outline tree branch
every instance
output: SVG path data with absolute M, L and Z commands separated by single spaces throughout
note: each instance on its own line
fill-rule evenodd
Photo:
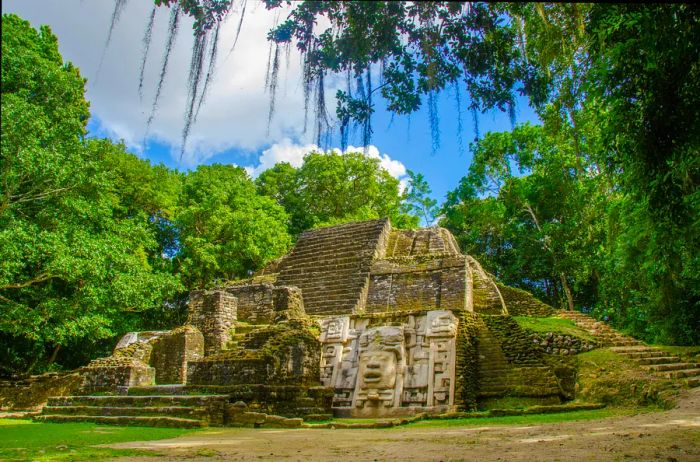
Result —
M 9 284 L 2 286 L 0 286 L 0 290 L 15 289 L 27 287 L 36 284 L 46 281 L 55 277 L 54 275 L 46 274 L 41 274 L 34 278 L 27 281 L 21 283 Z

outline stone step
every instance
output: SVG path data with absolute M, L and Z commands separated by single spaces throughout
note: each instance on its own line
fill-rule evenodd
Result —
M 185 385 L 177 384 L 172 385 L 159 385 L 140 387 L 129 387 L 127 391 L 127 396 L 134 396 L 138 395 L 142 396 L 147 395 L 155 395 L 159 396 L 164 395 L 185 395 L 183 393 Z
M 128 407 L 171 406 L 205 406 L 219 401 L 224 402 L 229 398 L 225 395 L 157 395 L 135 396 L 124 395 L 110 396 L 78 395 L 73 396 L 50 397 L 47 404 L 50 406 L 88 406 L 117 407 L 121 406 Z
M 660 350 L 644 345 L 638 345 L 640 346 L 620 347 L 614 347 L 610 350 L 617 353 L 623 353 L 623 354 L 627 353 L 644 352 L 656 352 Z
M 645 351 L 623 352 L 615 351 L 618 353 L 633 359 L 639 360 L 644 359 L 649 359 L 667 357 L 667 353 L 663 351 L 652 349 L 654 350 Z
M 202 420 L 206 420 L 208 413 L 208 409 L 203 407 L 162 406 L 156 407 L 118 407 L 96 406 L 45 406 L 42 411 L 44 415 L 67 415 L 100 416 L 139 416 L 143 417 L 154 416 L 173 417 Z
M 660 372 L 659 374 L 667 378 L 673 379 L 674 378 L 685 378 L 692 377 L 700 375 L 700 368 L 695 368 L 691 369 L 677 370 L 672 371 Z
M 361 293 L 361 289 L 356 290 L 352 291 L 347 290 L 343 291 L 327 291 L 320 290 L 316 291 L 308 290 L 303 298 L 305 305 L 315 305 L 327 303 L 340 304 L 355 304 Z
M 358 235 L 364 233 L 372 233 L 376 235 L 382 231 L 384 224 L 382 223 L 370 223 L 363 222 L 359 223 L 353 223 L 337 226 L 330 228 L 320 228 L 308 230 L 301 234 L 298 241 L 304 243 L 309 241 L 313 242 L 334 237 L 347 235 L 349 236 Z
M 652 365 L 646 365 L 640 366 L 648 371 L 657 372 L 674 371 L 683 370 L 687 370 L 698 369 L 699 365 L 691 363 L 679 363 L 662 364 Z
M 619 347 L 630 346 L 639 345 L 640 343 L 636 341 L 624 341 L 618 342 L 620 341 L 616 342 L 608 342 L 607 344 L 615 347 Z
M 206 423 L 199 420 L 182 418 L 157 416 L 141 417 L 143 416 L 105 416 L 83 415 L 39 415 L 34 418 L 35 421 L 44 422 L 55 422 L 59 423 L 70 422 L 91 422 L 103 424 L 137 426 L 165 427 L 186 428 L 193 428 L 207 426 Z
M 700 376 L 691 376 L 693 377 L 689 377 L 686 379 L 689 387 L 696 387 L 700 386 Z
M 310 254 L 296 257 L 288 262 L 281 271 L 282 274 L 286 274 L 291 271 L 296 269 L 311 268 L 322 268 L 337 265 L 356 265 L 360 266 L 364 265 L 369 267 L 369 263 L 371 260 L 371 255 L 365 255 L 359 254 L 357 249 L 350 250 L 336 253 L 322 254 Z
M 634 358 L 640 365 L 652 365 L 669 364 L 676 363 L 680 362 L 680 358 L 673 356 L 656 356 L 652 357 L 648 357 Z
M 332 278 L 325 278 L 318 280 L 313 279 L 304 281 L 299 281 L 298 287 L 300 287 L 303 295 L 311 295 L 310 291 L 320 291 L 325 290 L 327 294 L 339 293 L 351 291 L 356 291 L 362 288 L 366 284 L 367 277 L 360 277 L 348 275 L 348 278 L 340 278 L 336 277 Z M 303 292 L 306 288 L 306 293 Z
M 310 265 L 306 266 L 298 265 L 291 266 L 284 271 L 285 277 L 296 276 L 305 276 L 317 274 L 326 274 L 330 269 L 335 274 L 342 272 L 354 273 L 358 271 L 368 271 L 368 265 L 364 264 L 360 261 L 353 261 L 355 262 L 340 263 L 338 264 L 319 267 L 318 262 L 314 265 Z
M 315 242 L 306 242 L 298 243 L 289 255 L 289 258 L 295 258 L 298 256 L 307 256 L 313 254 L 324 254 L 328 255 L 335 251 L 341 252 L 350 249 L 355 249 L 363 254 L 373 255 L 377 242 L 376 236 L 361 235 L 349 235 L 347 239 L 322 239 Z
M 338 237 L 359 235 L 366 234 L 371 234 L 376 235 L 384 229 L 380 226 L 368 226 L 364 223 L 359 226 L 356 224 L 352 224 L 355 226 L 341 226 L 323 229 L 319 228 L 306 231 L 300 235 L 298 242 L 304 243 L 311 242 L 316 242 L 322 240 L 330 240 L 337 239 Z

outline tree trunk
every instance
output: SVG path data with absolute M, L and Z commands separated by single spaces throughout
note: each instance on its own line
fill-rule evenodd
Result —
M 61 344 L 57 344 L 54 349 L 49 359 L 47 366 L 53 364 L 57 356 L 57 355 L 61 348 Z
M 574 302 L 571 289 L 569 285 L 565 274 L 562 271 L 560 274 L 560 278 L 562 285 L 567 301 L 568 311 L 574 311 Z

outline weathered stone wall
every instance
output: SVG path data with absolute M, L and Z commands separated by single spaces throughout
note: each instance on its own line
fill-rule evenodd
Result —
M 253 384 L 262 384 L 267 383 L 270 374 L 271 365 L 265 360 L 259 357 L 249 358 L 243 358 L 209 357 L 204 360 L 188 362 L 187 381 L 188 385 L 230 385 Z
M 427 255 L 440 256 L 451 255 L 453 256 L 460 255 L 459 247 L 453 235 L 447 230 L 443 228 L 424 228 L 426 229 L 408 230 L 392 230 L 387 243 L 385 256 L 388 258 L 395 257 L 405 257 L 421 255 Z
M 182 326 L 165 335 L 161 336 L 152 342 L 152 351 L 150 361 L 150 365 L 155 368 L 155 378 L 156 384 L 184 384 L 187 377 L 187 365 L 189 361 L 194 361 L 204 358 L 204 338 L 200 331 L 192 326 Z
M 243 322 L 254 324 L 267 324 L 271 323 L 274 317 L 273 298 L 274 285 L 270 283 L 263 283 L 261 284 L 255 284 L 239 286 L 227 287 L 226 292 L 237 299 L 237 320 Z
M 237 300 L 235 296 L 223 290 L 215 290 L 211 291 L 194 291 L 190 293 L 187 324 L 194 326 L 199 329 L 204 338 L 205 355 L 215 354 L 222 350 L 230 338 L 231 331 L 237 318 Z
M 93 361 L 87 366 L 79 370 L 83 377 L 82 389 L 87 393 L 103 391 L 114 391 L 117 387 L 146 386 L 154 385 L 155 381 L 155 369 L 137 359 L 123 356 L 111 356 L 106 358 L 101 358 Z
M 469 296 L 471 306 L 467 309 L 481 314 L 496 315 L 509 314 L 506 305 L 493 276 L 489 274 L 481 267 L 480 263 L 471 256 L 467 256 L 468 268 L 468 274 L 471 284 L 471 288 Z
M 550 332 L 544 333 L 534 333 L 529 333 L 532 343 L 540 347 L 544 353 L 549 354 L 566 356 L 569 355 L 575 355 L 579 353 L 590 351 L 597 347 L 596 343 L 574 336 Z
M 457 341 L 456 362 L 456 374 L 455 403 L 460 410 L 470 411 L 476 409 L 479 386 L 479 381 L 480 359 L 478 342 L 479 336 L 479 329 L 478 331 L 479 320 L 476 314 L 465 310 L 459 313 L 460 319 Z
M 320 357 L 320 345 L 315 331 L 309 320 L 293 320 L 263 327 L 248 334 L 237 349 L 206 357 L 202 360 L 189 362 L 187 384 L 193 385 L 280 384 L 313 385 L 318 384 Z
M 250 412 L 255 412 L 290 417 L 303 417 L 313 414 L 330 416 L 333 394 L 332 390 L 325 387 L 314 387 L 282 385 L 266 385 L 244 385 L 225 388 L 233 407 Z
M 451 310 L 464 310 L 466 305 L 466 265 L 464 256 L 453 256 L 444 258 L 422 257 L 402 257 L 379 260 L 372 264 L 366 307 L 368 313 L 397 311 L 450 309 Z
M 366 293 L 371 263 L 385 247 L 389 233 L 390 225 L 388 219 L 382 219 L 309 230 L 301 234 L 291 254 L 280 263 L 277 285 L 301 288 L 306 312 L 311 315 L 340 314 L 349 314 L 362 311 L 364 307 L 364 293 Z
M 497 283 L 497 286 L 507 307 L 508 313 L 513 316 L 549 317 L 553 315 L 557 310 L 541 301 L 528 292 L 524 290 Z
M 480 358 L 480 389 L 479 396 L 483 399 L 507 395 L 545 398 L 550 397 L 554 398 L 563 394 L 553 370 L 544 360 L 542 350 L 533 343 L 528 333 L 521 328 L 511 316 L 493 316 L 485 315 L 479 317 L 480 321 L 478 346 Z
M 11 410 L 36 410 L 45 405 L 49 397 L 54 396 L 72 395 L 78 392 L 84 379 L 77 373 L 49 373 L 41 375 L 32 376 L 17 380 L 0 381 L 0 410 L 4 411 Z

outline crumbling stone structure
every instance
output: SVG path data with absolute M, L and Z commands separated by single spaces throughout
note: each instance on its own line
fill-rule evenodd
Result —
M 290 253 L 246 280 L 234 281 L 212 290 L 191 293 L 187 326 L 168 332 L 127 333 L 111 357 L 94 361 L 83 370 L 85 392 L 113 390 L 140 398 L 151 393 L 187 394 L 204 393 L 227 397 L 213 400 L 207 411 L 222 413 L 205 421 L 223 424 L 259 419 L 261 413 L 274 411 L 289 417 L 321 418 L 329 415 L 357 417 L 403 416 L 424 412 L 440 413 L 475 408 L 478 401 L 508 395 L 535 397 L 558 402 L 564 394 L 559 376 L 547 365 L 542 348 L 532 348 L 532 339 L 508 316 L 511 304 L 519 313 L 548 311 L 548 307 L 526 292 L 501 286 L 474 258 L 461 254 L 453 236 L 445 229 L 394 230 L 387 218 L 305 231 Z

